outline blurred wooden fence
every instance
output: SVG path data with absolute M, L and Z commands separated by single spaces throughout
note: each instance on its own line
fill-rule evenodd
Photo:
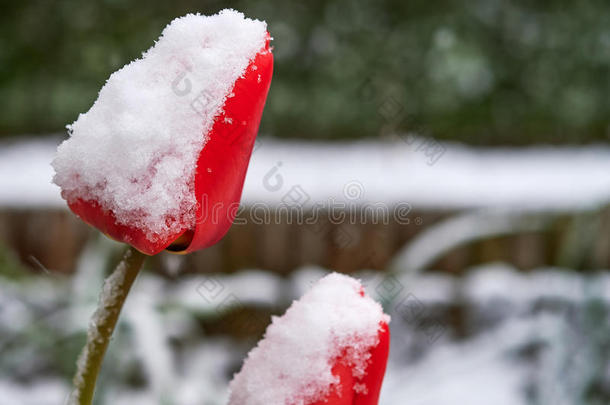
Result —
M 257 268 L 285 274 L 303 265 L 316 265 L 347 273 L 360 269 L 384 269 L 399 250 L 425 229 L 457 213 L 444 211 L 414 211 L 409 214 L 410 224 L 394 222 L 383 224 L 362 223 L 336 225 L 326 218 L 310 225 L 291 223 L 286 218 L 263 225 L 249 223 L 234 226 L 220 243 L 210 248 L 184 257 L 178 263 L 182 272 L 230 272 L 246 268 Z M 457 273 L 470 266 L 491 261 L 504 261 L 524 270 L 545 266 L 563 266 L 581 269 L 610 268 L 610 209 L 593 212 L 556 214 L 547 229 L 488 238 L 463 245 L 450 250 L 429 267 L 436 270 Z M 0 208 L 0 243 L 15 254 L 25 265 L 33 269 L 41 265 L 53 271 L 68 273 L 73 271 L 80 252 L 90 238 L 97 237 L 98 232 L 88 227 L 66 209 L 30 209 Z M 149 265 L 156 270 L 164 273 L 176 262 L 168 252 L 151 259 Z

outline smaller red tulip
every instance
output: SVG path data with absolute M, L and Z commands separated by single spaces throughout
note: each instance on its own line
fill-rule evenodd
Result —
M 222 238 L 233 222 L 241 196 L 245 176 L 272 77 L 273 61 L 266 25 L 260 21 L 246 19 L 240 12 L 225 10 L 212 17 L 190 15 L 173 21 L 165 30 L 158 42 L 143 57 L 112 74 L 93 107 L 70 127 L 72 137 L 62 144 L 53 165 L 56 171 L 55 181 L 61 188 L 71 210 L 86 222 L 114 239 L 127 243 L 144 253 L 152 255 L 166 249 L 189 252 L 210 246 Z
M 231 382 L 229 405 L 377 405 L 388 358 L 389 348 L 389 317 L 383 313 L 381 306 L 365 295 L 360 283 L 350 277 L 334 273 L 322 279 L 298 301 L 294 302 L 281 318 L 274 317 L 263 338 L 249 354 L 241 370 Z

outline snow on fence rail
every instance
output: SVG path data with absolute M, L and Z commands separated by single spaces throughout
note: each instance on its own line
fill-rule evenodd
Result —
M 285 274 L 304 264 L 314 264 L 346 272 L 387 267 L 395 255 L 417 235 L 431 227 L 453 229 L 448 222 L 453 215 L 476 210 L 505 210 L 513 215 L 537 216 L 546 225 L 540 229 L 520 229 L 459 242 L 426 266 L 455 273 L 472 264 L 496 260 L 507 261 L 522 269 L 555 264 L 576 268 L 610 268 L 610 210 L 598 208 L 610 202 L 610 147 L 502 149 L 475 149 L 446 144 L 442 157 L 430 165 L 426 155 L 405 142 L 359 142 L 330 144 L 280 141 L 264 138 L 257 144 L 251 163 L 237 220 L 226 238 L 216 246 L 185 258 L 182 264 L 184 271 L 232 271 L 245 268 L 261 268 Z M 92 233 L 65 208 L 57 187 L 51 184 L 52 170 L 49 165 L 60 137 L 37 140 L 20 140 L 0 145 L 0 242 L 16 252 L 22 261 L 35 268 L 42 266 L 62 272 L 72 272 L 79 252 Z M 153 265 L 160 270 L 170 270 L 165 255 Z
M 305 207 L 318 204 L 345 203 L 360 205 L 381 203 L 391 205 L 406 203 L 421 209 L 461 209 L 487 207 L 510 207 L 519 209 L 552 210 L 570 210 L 587 208 L 610 203 L 610 145 L 597 145 L 581 147 L 475 148 L 451 144 L 443 145 L 443 155 L 432 164 L 425 152 L 404 141 L 368 141 L 333 143 L 285 141 L 263 138 L 257 140 L 246 180 L 242 201 L 245 205 L 264 204 L 275 206 L 294 200 L 296 189 L 302 198 L 299 202 Z M 53 172 L 50 165 L 61 137 L 56 136 L 40 139 L 21 139 L 0 143 L 0 207 L 65 207 L 59 195 L 59 188 L 51 183 Z

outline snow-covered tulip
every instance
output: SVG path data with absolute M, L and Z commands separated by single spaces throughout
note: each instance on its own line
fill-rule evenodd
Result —
M 225 10 L 214 16 L 189 15 L 175 20 L 166 27 L 156 44 L 136 60 L 111 75 L 90 110 L 68 127 L 71 137 L 60 146 L 53 164 L 56 172 L 54 180 L 61 188 L 71 210 L 86 222 L 113 238 L 131 245 L 145 254 L 152 255 L 166 249 L 190 252 L 212 245 L 222 238 L 232 224 L 239 204 L 245 176 L 272 77 L 273 61 L 266 24 L 260 21 L 244 18 L 243 14 L 232 10 Z
M 229 405 L 377 405 L 389 351 L 389 316 L 385 315 L 380 305 L 367 296 L 359 282 L 350 277 L 333 273 L 320 280 L 299 300 L 294 302 L 282 317 L 274 317 L 263 338 L 249 354 L 240 372 L 235 375 L 231 383 Z
M 138 59 L 112 74 L 101 90 L 93 106 L 68 127 L 70 138 L 61 144 L 53 164 L 56 174 L 54 179 L 72 211 L 85 221 L 111 237 L 130 245 L 122 261 L 106 280 L 87 333 L 87 342 L 78 359 L 69 404 L 88 405 L 92 403 L 98 374 L 123 304 L 145 258 L 166 249 L 189 252 L 212 245 L 222 238 L 232 223 L 238 207 L 247 168 L 272 76 L 273 58 L 269 45 L 270 38 L 265 22 L 248 19 L 235 10 L 224 10 L 213 16 L 189 15 L 171 21 L 155 44 Z

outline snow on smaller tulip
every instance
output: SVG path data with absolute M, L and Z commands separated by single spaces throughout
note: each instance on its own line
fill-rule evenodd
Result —
M 101 90 L 93 106 L 68 127 L 71 137 L 60 145 L 53 166 L 56 172 L 54 179 L 71 209 L 86 222 L 113 238 L 127 243 L 146 254 L 155 254 L 171 246 L 175 250 L 194 251 L 214 244 L 224 235 L 232 223 L 239 203 L 246 171 L 271 80 L 273 63 L 266 23 L 248 18 L 235 10 L 224 10 L 214 16 L 188 15 L 174 20 L 165 29 L 155 44 L 139 58 L 112 74 Z
M 389 351 L 389 316 L 384 314 L 381 306 L 365 294 L 362 285 L 356 280 L 348 276 L 333 273 L 320 280 L 299 300 L 294 302 L 282 317 L 273 317 L 264 337 L 249 354 L 240 372 L 235 375 L 230 385 L 229 405 L 377 405 Z

